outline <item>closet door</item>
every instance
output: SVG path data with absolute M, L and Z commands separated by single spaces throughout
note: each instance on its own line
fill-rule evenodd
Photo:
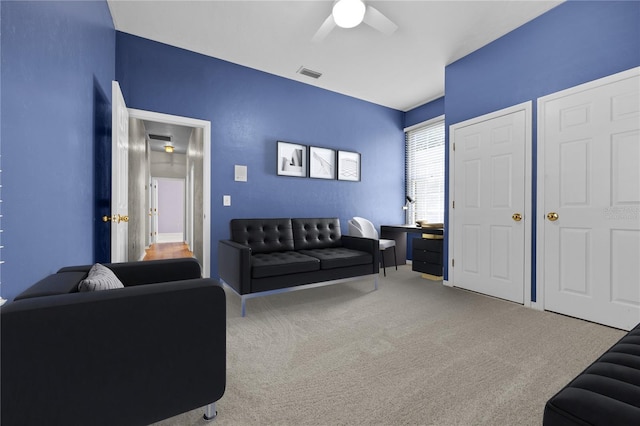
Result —
M 538 282 L 543 291 L 545 309 L 627 330 L 640 321 L 640 69 L 636 69 L 572 88 L 539 99 L 538 162 L 538 213 Z
M 452 264 L 450 275 L 455 286 L 520 303 L 525 302 L 525 281 L 529 282 L 529 257 L 526 243 L 529 224 L 527 209 L 528 177 L 527 152 L 531 136 L 531 103 L 526 103 L 451 126 L 453 174 L 452 179 L 454 191 L 450 218 L 453 246 Z

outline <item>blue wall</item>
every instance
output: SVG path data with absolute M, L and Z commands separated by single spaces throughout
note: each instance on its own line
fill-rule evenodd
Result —
M 536 98 L 589 81 L 635 67 L 640 65 L 640 2 L 585 1 L 570 1 L 562 4 L 501 38 L 446 67 L 445 74 L 445 88 L 446 98 L 445 109 L 447 130 L 452 124 L 530 100 L 534 100 L 533 141 L 533 222 L 535 236 L 535 171 L 537 166 L 536 149 Z M 532 297 L 535 302 L 535 260 L 533 258 Z M 532 253 L 535 253 L 535 241 L 533 241 Z
M 107 103 L 110 96 L 110 81 L 115 77 L 115 34 L 112 19 L 106 2 L 3 2 L 1 6 L 1 58 L 2 110 L 1 125 L 3 180 L 3 257 L 6 262 L 2 267 L 2 296 L 11 299 L 39 279 L 65 265 L 93 262 L 93 217 L 94 202 L 93 173 L 95 128 L 105 126 L 94 122 L 96 106 L 96 93 L 107 93 Z
M 440 116 L 445 114 L 445 97 L 441 97 L 417 107 L 405 113 L 404 128 L 409 127 L 414 125 Z
M 347 232 L 347 220 L 356 215 L 368 217 L 378 225 L 403 223 L 404 177 L 404 152 L 403 113 L 398 111 L 220 60 L 123 33 L 117 32 L 117 75 L 128 107 L 206 120 L 212 122 L 211 259 L 211 276 L 217 276 L 217 240 L 229 238 L 229 219 L 248 217 L 340 217 L 343 233 Z M 278 140 L 310 145 L 361 152 L 362 158 L 362 182 L 333 181 L 276 176 L 276 144 Z M 248 165 L 248 183 L 234 182 L 234 164 Z M 232 207 L 222 207 L 223 194 L 231 195 Z
M 1 92 L 4 215 L 2 296 L 9 299 L 37 280 L 65 265 L 94 262 L 94 201 L 96 194 L 93 163 L 97 155 L 95 144 L 106 137 L 109 125 L 107 114 L 112 78 L 120 79 L 128 106 L 212 121 L 212 275 L 216 276 L 216 240 L 226 237 L 228 220 L 234 217 L 269 216 L 338 216 L 344 222 L 353 215 L 369 216 L 377 223 L 401 223 L 404 192 L 404 149 L 402 128 L 441 114 L 444 107 L 447 127 L 454 123 L 640 65 L 640 2 L 567 2 L 446 68 L 446 103 L 443 98 L 404 113 L 289 80 L 114 31 L 106 2 L 0 2 L 1 35 Z M 307 144 L 362 152 L 362 183 L 277 177 L 275 173 L 275 142 L 280 139 Z M 233 164 L 249 165 L 249 183 L 233 182 Z M 232 194 L 233 207 L 222 208 L 222 194 Z
M 558 6 L 545 14 L 497 40 L 446 67 L 445 71 L 446 117 L 447 124 L 454 124 L 479 115 L 504 108 L 602 77 L 638 66 L 640 58 L 640 1 L 569 1 Z

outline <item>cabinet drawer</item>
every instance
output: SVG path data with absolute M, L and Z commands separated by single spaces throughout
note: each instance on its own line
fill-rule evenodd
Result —
M 442 263 L 442 252 L 436 252 L 424 250 L 421 250 L 414 248 L 412 252 L 412 261 L 420 261 L 439 264 L 440 266 Z
M 443 239 L 431 239 L 415 238 L 413 241 L 413 248 L 416 249 L 429 251 L 436 252 L 443 252 Z
M 419 272 L 436 276 L 443 276 L 443 269 L 441 264 L 436 264 L 413 260 L 412 265 L 412 270 Z

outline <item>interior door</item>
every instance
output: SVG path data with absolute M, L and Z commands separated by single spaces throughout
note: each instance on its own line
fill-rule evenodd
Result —
M 640 321 L 640 67 L 630 72 L 622 73 L 541 98 L 539 102 L 539 158 L 544 159 L 539 164 L 539 211 L 544 214 L 538 224 L 542 253 L 538 256 L 541 269 L 539 275 L 543 281 L 545 309 L 628 330 Z
M 528 224 L 526 209 L 526 152 L 530 137 L 530 116 L 531 104 L 527 103 L 452 126 L 453 160 L 453 207 L 450 211 L 453 246 L 452 267 L 453 285 L 459 287 L 524 304 L 525 284 L 525 265 L 528 261 L 525 255 L 525 234 Z
M 129 126 L 129 114 L 118 82 L 112 81 L 112 177 L 111 200 L 111 262 L 126 262 L 128 258 L 128 148 Z

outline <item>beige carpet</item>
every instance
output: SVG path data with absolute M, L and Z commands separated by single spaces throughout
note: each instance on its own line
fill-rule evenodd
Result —
M 217 404 L 219 415 L 212 424 L 202 421 L 203 410 L 195 410 L 159 423 L 165 425 L 541 425 L 544 402 L 623 335 L 622 331 L 551 313 L 532 310 L 516 304 L 449 287 L 424 279 L 405 266 L 396 271 L 389 267 L 386 278 L 380 276 L 379 290 L 374 292 L 372 279 L 252 299 L 247 302 L 247 317 L 240 318 L 240 298 L 228 291 L 227 392 Z

